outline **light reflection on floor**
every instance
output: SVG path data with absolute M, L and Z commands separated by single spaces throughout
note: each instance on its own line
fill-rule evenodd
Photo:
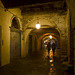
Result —
M 10 65 L 6 65 L 8 66 L 2 68 L 1 70 L 0 68 L 0 75 L 14 75 L 12 74 L 17 75 L 72 75 L 74 74 L 69 73 L 71 74 L 67 73 L 67 74 L 66 73 L 64 74 L 64 71 L 62 70 L 64 70 L 61 62 L 60 61 L 59 55 L 60 57 L 59 53 L 60 53 L 58 49 L 55 54 L 57 56 L 53 56 L 53 53 L 51 49 L 50 51 L 49 58 L 48 55 L 48 50 L 40 50 L 40 52 L 38 53 L 34 53 L 34 54 L 22 59 L 18 59 L 13 61 Z
M 45 51 L 44 55 L 45 59 L 48 55 L 50 58 L 53 58 L 53 52 L 51 48 L 49 55 L 48 54 L 48 50 Z
M 49 58 L 50 66 L 50 70 L 49 75 L 56 75 L 54 66 L 53 59 L 54 55 L 53 57 L 53 52 L 51 48 L 49 56 L 50 60 Z
M 50 58 L 53 58 L 53 52 L 51 48 L 49 55 Z

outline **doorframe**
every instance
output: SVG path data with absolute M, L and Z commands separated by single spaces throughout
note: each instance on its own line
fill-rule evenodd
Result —
M 10 34 L 11 32 L 18 32 L 20 34 L 20 57 L 21 57 L 21 33 L 22 31 L 13 27 L 10 27 Z M 10 39 L 10 50 L 11 50 L 11 39 Z M 10 53 L 10 62 L 11 62 L 11 53 Z M 11 35 L 10 35 L 10 38 L 11 38 Z M 11 51 L 10 51 L 11 52 Z

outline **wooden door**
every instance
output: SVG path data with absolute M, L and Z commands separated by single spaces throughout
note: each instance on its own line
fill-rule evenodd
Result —
M 20 58 L 21 54 L 21 37 L 20 32 L 16 32 L 12 31 L 10 33 L 10 59 L 13 60 L 17 58 Z

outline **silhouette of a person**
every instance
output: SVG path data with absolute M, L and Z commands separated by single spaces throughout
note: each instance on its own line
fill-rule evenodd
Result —
M 56 47 L 55 43 L 53 43 L 52 46 L 53 55 L 54 55 Z
M 51 46 L 49 41 L 47 45 L 48 51 L 48 57 L 49 55 Z

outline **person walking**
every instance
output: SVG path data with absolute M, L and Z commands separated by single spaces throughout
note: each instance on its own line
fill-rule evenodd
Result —
M 48 56 L 49 56 L 51 45 L 50 47 L 50 43 L 49 41 L 47 45 L 48 51 Z
M 55 43 L 53 43 L 52 45 L 53 57 L 55 52 L 56 47 Z

